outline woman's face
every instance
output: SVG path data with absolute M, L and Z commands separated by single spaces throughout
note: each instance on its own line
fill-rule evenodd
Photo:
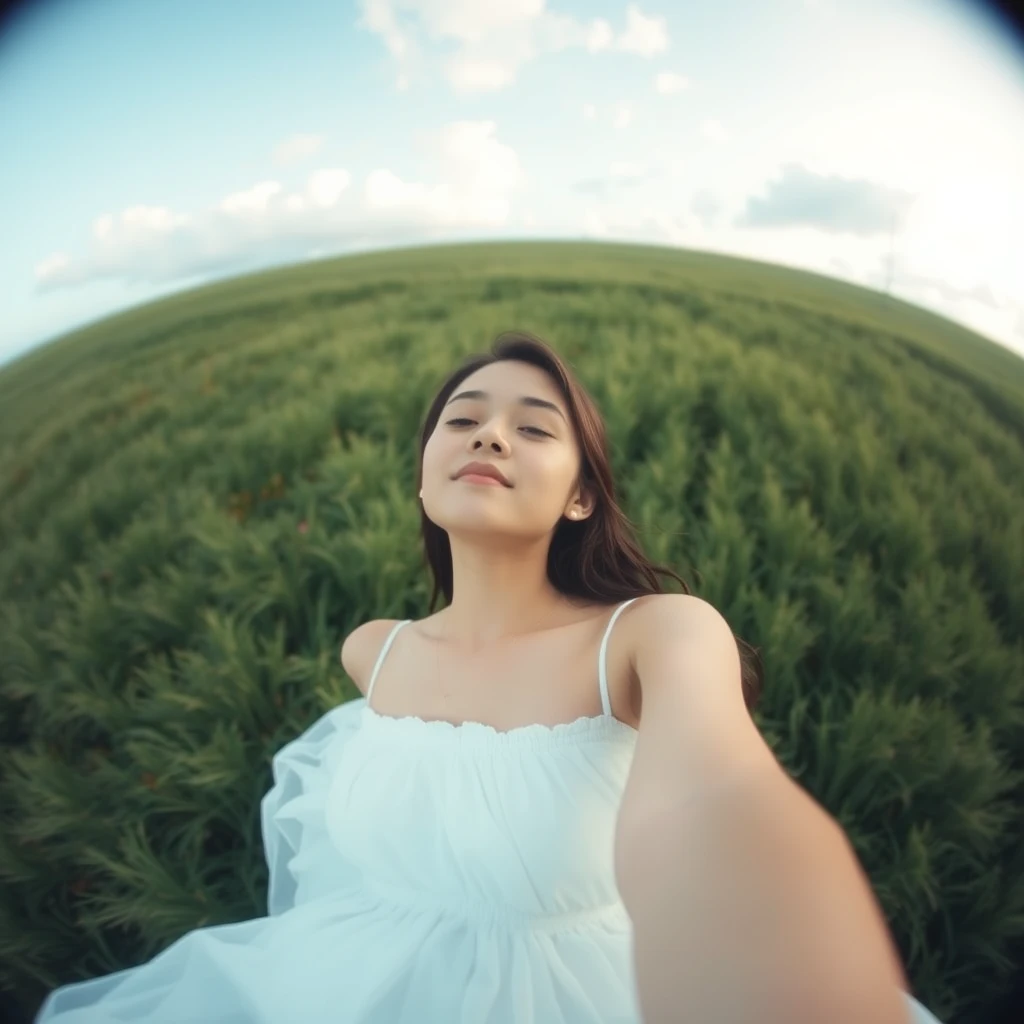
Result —
M 566 404 L 548 373 L 530 364 L 509 360 L 488 364 L 457 385 L 443 410 L 423 452 L 423 505 L 430 520 L 451 533 L 493 532 L 525 538 L 548 535 L 563 517 L 579 522 L 590 512 L 578 499 L 585 497 L 574 487 L 580 464 L 580 452 Z M 511 486 L 491 486 L 455 478 L 459 470 L 471 460 L 495 465 Z M 546 404 L 524 404 L 523 397 Z

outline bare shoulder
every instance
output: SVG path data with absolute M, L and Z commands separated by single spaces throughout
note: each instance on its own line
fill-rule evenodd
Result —
M 681 593 L 647 594 L 638 598 L 622 613 L 623 623 L 632 641 L 639 643 L 667 633 L 673 636 L 681 632 L 688 632 L 697 627 L 708 627 L 731 630 L 723 615 L 708 601 L 696 595 Z M 636 653 L 636 648 L 632 642 L 630 648 Z
M 681 593 L 647 594 L 639 598 L 623 613 L 623 617 L 632 613 L 633 629 L 654 629 L 674 626 L 687 628 L 697 624 L 709 624 L 715 622 L 728 627 L 726 620 L 720 611 L 708 601 L 696 595 Z
M 636 601 L 636 612 L 627 634 L 641 696 L 640 737 L 635 758 L 638 776 L 646 780 L 642 785 L 658 787 L 660 779 L 671 778 L 690 792 L 697 792 L 709 780 L 733 777 L 735 772 L 751 767 L 776 773 L 780 767 L 747 708 L 742 688 L 742 665 L 737 638 L 723 614 L 709 602 L 692 594 L 649 595 Z
M 389 619 L 375 619 L 361 624 L 349 633 L 341 645 L 340 660 L 344 670 L 364 696 L 375 661 L 381 650 L 388 634 L 399 620 Z
M 645 660 L 644 656 L 670 648 L 678 641 L 688 640 L 692 649 L 697 639 L 701 648 L 720 647 L 731 653 L 735 648 L 735 636 L 725 617 L 713 604 L 696 595 L 680 593 L 662 593 L 642 596 L 634 601 L 622 614 L 629 652 L 630 667 L 638 684 L 642 686 Z

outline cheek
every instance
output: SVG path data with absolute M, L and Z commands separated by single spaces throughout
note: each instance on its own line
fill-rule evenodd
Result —
M 543 460 L 536 465 L 531 467 L 530 471 L 521 473 L 524 485 L 524 493 L 528 493 L 531 504 L 545 517 L 557 512 L 569 496 L 572 483 L 572 473 L 570 468 L 561 464 L 561 460 Z
M 549 456 L 538 461 L 537 470 L 539 476 L 543 478 L 546 486 L 556 492 L 560 497 L 571 488 L 576 471 L 576 467 L 572 459 L 562 454 L 545 453 Z
M 424 485 L 433 485 L 444 484 L 467 458 L 465 451 L 460 447 L 457 439 L 453 441 L 451 437 L 440 437 L 435 434 L 431 436 L 424 448 L 422 458 L 422 473 Z
M 439 463 L 439 444 L 436 435 L 432 435 L 428 440 L 423 452 L 422 460 L 424 471 L 424 476 L 429 476 L 432 472 L 437 470 Z

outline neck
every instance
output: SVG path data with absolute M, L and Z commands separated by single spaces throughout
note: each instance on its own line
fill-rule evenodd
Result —
M 501 550 L 471 546 L 461 543 L 452 543 L 453 583 L 453 601 L 444 611 L 443 631 L 446 639 L 470 651 L 551 626 L 553 621 L 572 607 L 571 602 L 556 590 L 548 580 L 546 563 L 548 538 L 529 550 L 522 546 Z

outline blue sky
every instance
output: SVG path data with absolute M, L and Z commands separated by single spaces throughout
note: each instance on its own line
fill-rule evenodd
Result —
M 54 0 L 31 7 L 0 38 L 0 225 L 4 314 L 0 323 L 0 362 L 80 324 L 151 298 L 248 269 L 342 252 L 459 238 L 547 237 L 614 238 L 732 253 L 813 270 L 881 288 L 892 251 L 894 293 L 949 316 L 1024 354 L 1024 53 L 970 4 L 936 0 L 755 0 L 607 2 L 603 0 L 350 0 L 346 2 Z

